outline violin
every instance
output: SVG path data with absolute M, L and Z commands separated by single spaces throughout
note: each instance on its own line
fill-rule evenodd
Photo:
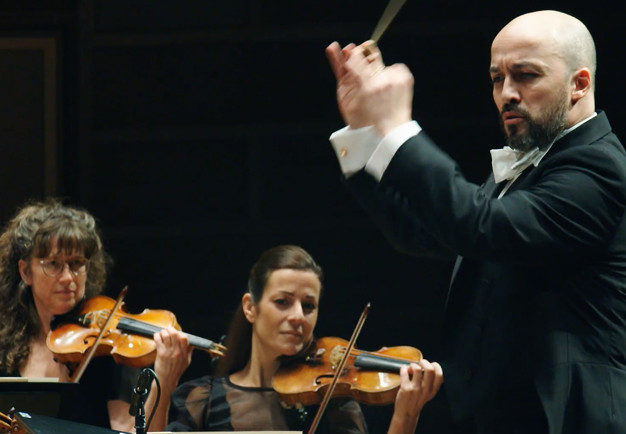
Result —
M 169 326 L 182 330 L 174 315 L 171 311 L 146 309 L 138 314 L 131 314 L 127 312 L 123 303 L 115 310 L 116 301 L 106 296 L 96 296 L 84 301 L 75 312 L 65 317 L 63 322 L 53 328 L 48 334 L 47 345 L 57 361 L 70 365 L 81 363 L 87 351 L 93 351 L 92 346 L 97 345 L 93 356 L 111 355 L 117 363 L 137 367 L 145 367 L 154 363 L 156 356 L 156 345 L 152 339 L 153 334 Z M 207 351 L 213 357 L 223 356 L 226 348 L 207 339 L 187 334 L 191 347 Z
M 13 422 L 13 418 L 0 412 L 0 433 L 11 433 Z
M 0 412 L 0 433 L 5 434 L 27 434 L 32 431 L 27 431 L 25 427 L 21 425 L 16 415 L 16 410 L 13 408 L 6 414 Z
M 413 362 L 419 362 L 422 358 L 421 350 L 409 346 L 385 347 L 373 352 L 364 351 L 353 348 L 346 360 L 342 372 L 337 373 L 336 369 L 346 352 L 348 341 L 335 337 L 324 337 L 318 339 L 304 357 L 285 363 L 273 377 L 273 388 L 285 404 L 297 407 L 321 403 L 333 377 L 337 374 L 336 385 L 331 397 L 351 397 L 361 403 L 373 405 L 383 405 L 393 403 L 400 386 L 400 368 Z

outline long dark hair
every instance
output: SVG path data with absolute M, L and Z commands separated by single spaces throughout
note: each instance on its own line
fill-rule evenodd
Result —
M 280 245 L 264 251 L 251 269 L 247 285 L 247 291 L 251 296 L 252 301 L 255 305 L 261 300 L 268 280 L 272 272 L 281 269 L 289 269 L 311 271 L 316 274 L 321 285 L 323 281 L 323 271 L 310 254 L 301 247 L 293 245 Z M 233 315 L 229 326 L 225 341 L 226 355 L 219 360 L 216 369 L 215 374 L 219 376 L 225 376 L 243 369 L 248 361 L 251 353 L 252 326 L 245 317 L 241 303 Z
M 34 257 L 44 257 L 50 254 L 53 240 L 56 240 L 58 250 L 69 254 L 79 252 L 90 260 L 86 282 L 86 296 L 90 297 L 103 291 L 106 279 L 106 270 L 109 259 L 102 247 L 101 238 L 94 217 L 85 210 L 64 205 L 58 199 L 49 199 L 43 202 L 32 202 L 23 206 L 7 224 L 0 238 L 0 319 L 0 371 L 7 373 L 15 373 L 28 358 L 30 341 L 40 333 L 41 327 L 40 320 L 35 308 L 31 288 L 22 280 L 18 266 L 19 260 L 29 260 Z

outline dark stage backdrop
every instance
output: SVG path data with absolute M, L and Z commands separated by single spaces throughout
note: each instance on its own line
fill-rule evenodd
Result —
M 451 264 L 404 256 L 391 248 L 340 184 L 340 172 L 327 139 L 331 132 L 343 126 L 336 107 L 334 81 L 323 50 L 334 39 L 343 44 L 367 39 L 384 8 L 385 0 L 282 1 L 134 0 L 17 1 L 0 3 L 1 161 L 0 215 L 3 221 L 25 200 L 55 194 L 94 213 L 102 225 L 106 246 L 115 261 L 107 289 L 112 297 L 128 284 L 127 309 L 164 308 L 173 311 L 186 331 L 218 341 L 245 287 L 248 269 L 262 250 L 283 243 L 296 243 L 308 249 L 325 269 L 326 279 L 317 334 L 348 338 L 366 302 L 373 305 L 357 345 L 372 351 L 384 346 L 411 345 L 420 348 L 428 359 L 438 360 L 442 312 Z M 386 63 L 405 62 L 416 76 L 414 114 L 426 131 L 457 160 L 468 178 L 481 183 L 490 168 L 488 149 L 502 145 L 487 74 L 490 42 L 499 29 L 515 15 L 536 9 L 559 9 L 580 17 L 594 34 L 598 47 L 597 106 L 607 111 L 615 129 L 626 141 L 623 78 L 626 31 L 612 1 L 600 0 L 591 7 L 582 1 L 470 2 L 465 1 L 423 2 L 409 0 L 380 43 Z M 442 395 L 426 407 L 418 433 L 447 433 L 449 417 Z M 392 408 L 367 408 L 372 432 L 384 432 Z M 185 379 L 202 375 L 208 370 L 209 356 L 197 352 Z M 37 44 L 24 45 L 25 38 L 36 38 Z

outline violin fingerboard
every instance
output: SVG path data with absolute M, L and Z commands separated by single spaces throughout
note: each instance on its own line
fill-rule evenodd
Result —
M 378 356 L 371 354 L 360 354 L 355 358 L 354 365 L 356 367 L 373 370 L 392 373 L 399 373 L 401 367 L 409 364 L 409 362 Z
M 118 329 L 124 332 L 151 338 L 156 333 L 162 330 L 164 328 L 130 318 L 121 317 L 117 325 Z M 190 345 L 196 348 L 204 350 L 211 350 L 216 348 L 214 341 L 189 334 L 186 334 Z

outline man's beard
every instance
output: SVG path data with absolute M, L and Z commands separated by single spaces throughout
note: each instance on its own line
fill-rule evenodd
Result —
M 559 134 L 566 128 L 567 122 L 567 114 L 569 107 L 569 101 L 567 95 L 561 94 L 559 99 L 555 101 L 553 106 L 540 113 L 539 118 L 535 119 L 526 111 L 522 109 L 515 103 L 505 104 L 502 108 L 500 117 L 499 118 L 501 127 L 505 135 L 506 143 L 511 148 L 525 152 L 536 147 L 543 149 L 550 145 Z M 522 133 L 518 133 L 518 125 L 504 126 L 502 114 L 507 111 L 514 111 L 523 116 L 528 131 Z

